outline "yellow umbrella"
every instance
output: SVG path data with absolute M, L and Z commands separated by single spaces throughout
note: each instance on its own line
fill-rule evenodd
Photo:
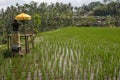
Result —
M 21 21 L 26 20 L 31 20 L 31 16 L 27 14 L 23 13 L 20 14 L 15 17 L 16 20 L 23 20 Z

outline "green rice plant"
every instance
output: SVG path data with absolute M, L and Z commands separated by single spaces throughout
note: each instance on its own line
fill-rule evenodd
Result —
M 35 47 L 30 53 L 25 55 L 22 57 L 18 57 L 18 56 L 10 58 L 5 58 L 0 53 L 0 79 L 2 78 L 1 77 L 7 80 L 8 79 L 16 80 L 20 79 L 25 80 L 29 74 L 31 79 L 52 80 L 103 80 L 108 79 L 113 80 L 117 79 L 119 80 L 120 76 L 120 53 L 120 49 L 119 51 L 120 45 L 120 39 L 119 37 L 120 33 L 120 29 L 118 28 L 98 28 L 92 27 L 88 28 L 80 27 L 68 27 L 66 28 L 62 28 L 54 31 L 44 32 L 39 34 L 43 36 L 38 36 L 36 40 Z

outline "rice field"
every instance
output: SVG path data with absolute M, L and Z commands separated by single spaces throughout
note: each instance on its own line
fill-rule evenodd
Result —
M 65 27 L 67 28 L 63 28 L 47 32 L 40 33 L 36 39 L 35 42 L 35 47 L 36 48 L 32 49 L 31 53 L 27 54 L 22 57 L 18 56 L 6 58 L 5 59 L 1 52 L 0 57 L 0 80 L 120 80 L 120 28 L 104 28 L 86 27 L 88 28 L 82 27 Z

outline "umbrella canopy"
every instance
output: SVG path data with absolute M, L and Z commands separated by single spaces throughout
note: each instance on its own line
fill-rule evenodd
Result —
M 23 20 L 21 21 L 27 20 L 31 20 L 31 16 L 27 14 L 23 13 L 20 14 L 15 17 L 16 20 Z

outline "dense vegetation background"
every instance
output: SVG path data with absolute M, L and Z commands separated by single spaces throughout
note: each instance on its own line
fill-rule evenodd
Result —
M 119 27 L 120 25 L 120 1 L 118 0 L 104 0 L 103 3 L 96 1 L 98 2 L 92 2 L 87 5 L 83 4 L 82 6 L 78 7 L 72 6 L 71 3 L 67 4 L 61 3 L 52 3 L 48 5 L 47 3 L 43 3 L 39 4 L 33 1 L 28 4 L 19 5 L 19 3 L 16 4 L 16 6 L 8 6 L 7 9 L 1 9 L 0 12 L 0 34 L 1 36 L 5 36 L 6 34 L 11 33 L 12 29 L 11 23 L 13 22 L 15 16 L 20 13 L 23 12 L 28 14 L 32 16 L 32 20 L 28 22 L 31 23 L 26 26 L 33 29 L 33 28 L 37 31 L 44 31 L 58 28 L 68 26 L 103 26 L 109 27 L 111 26 L 115 26 Z

